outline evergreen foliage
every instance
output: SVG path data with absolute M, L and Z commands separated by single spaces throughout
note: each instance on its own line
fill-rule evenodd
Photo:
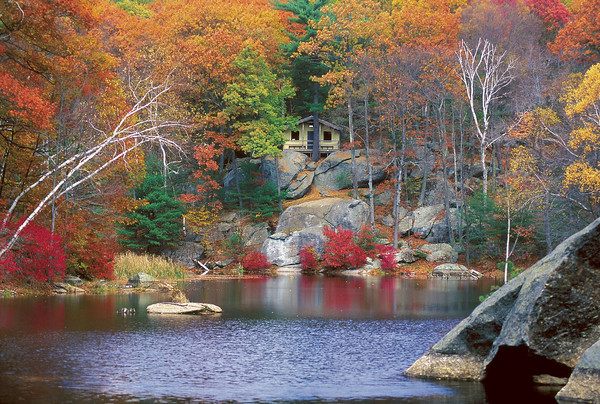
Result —
M 164 185 L 164 178 L 162 174 L 156 171 L 151 171 L 146 174 L 144 181 L 135 191 L 135 197 L 143 202 L 140 206 L 126 214 L 126 219 L 118 230 L 121 237 L 119 241 L 124 246 L 133 250 L 151 253 L 158 253 L 164 249 L 175 247 L 182 231 L 182 216 L 184 212 L 183 204 Z
M 284 2 L 275 1 L 275 8 L 282 10 L 289 11 L 293 16 L 289 18 L 290 23 L 299 25 L 304 28 L 303 33 L 285 31 L 290 41 L 281 46 L 286 56 L 286 67 L 295 86 L 298 90 L 295 97 L 292 101 L 292 110 L 301 115 L 311 115 L 315 112 L 321 112 L 324 107 L 324 101 L 327 97 L 328 90 L 327 86 L 320 86 L 313 81 L 311 77 L 320 77 L 328 71 L 328 67 L 322 63 L 321 59 L 315 56 L 297 53 L 300 43 L 307 42 L 316 36 L 317 31 L 311 24 L 320 20 L 322 15 L 321 8 L 327 4 L 327 0 L 292 0 Z M 315 90 L 317 94 L 317 99 L 322 101 L 315 103 Z
M 245 162 L 240 165 L 241 172 L 240 191 L 239 193 L 233 189 L 228 191 L 225 196 L 225 201 L 233 207 L 237 206 L 237 201 L 241 198 L 244 206 L 243 211 L 254 217 L 269 217 L 279 211 L 278 202 L 286 199 L 287 195 L 287 191 L 278 192 L 277 188 L 273 182 L 264 178 L 264 174 L 260 172 L 259 165 L 249 162 Z
M 480 259 L 504 259 L 507 231 L 507 222 L 505 213 L 491 196 L 486 196 L 480 191 L 473 194 L 467 203 L 466 212 L 462 211 L 463 221 L 468 224 L 467 240 L 473 258 Z M 535 234 L 525 235 L 522 229 L 535 227 L 534 219 L 532 215 L 525 210 L 514 214 L 511 230 L 511 250 L 514 242 L 518 243 L 515 249 L 518 254 L 525 255 L 535 251 L 539 248 L 539 241 Z

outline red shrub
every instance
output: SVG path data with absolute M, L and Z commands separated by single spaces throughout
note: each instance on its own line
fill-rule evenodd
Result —
M 64 232 L 65 238 L 69 241 L 66 248 L 67 258 L 67 268 L 70 273 L 86 279 L 112 279 L 114 270 L 114 258 L 115 252 L 119 247 L 115 241 L 105 237 L 98 235 L 95 231 L 81 227 L 69 229 Z
M 396 261 L 395 256 L 396 250 L 393 246 L 389 245 L 383 245 L 379 244 L 377 247 L 377 253 L 382 265 L 382 270 L 391 270 L 395 269 L 396 265 Z
M 365 224 L 355 236 L 356 244 L 364 250 L 368 257 L 373 258 L 377 255 L 377 249 L 380 244 L 378 243 L 375 231 Z
M 242 261 L 242 267 L 246 270 L 250 271 L 264 269 L 268 268 L 272 265 L 267 259 L 265 255 L 258 251 L 252 251 L 246 255 Z
M 50 231 L 44 227 L 31 223 L 22 232 L 16 248 L 12 251 L 6 254 L 2 261 L 0 261 L 0 271 L 5 273 L 12 274 L 20 278 L 29 278 L 38 281 L 42 281 L 51 280 L 65 275 L 66 262 L 62 239 L 56 235 L 52 235 Z M 15 231 L 18 225 L 11 225 L 10 230 Z
M 334 268 L 358 268 L 365 264 L 367 256 L 364 250 L 354 243 L 354 233 L 350 230 L 339 227 L 334 229 L 325 226 L 323 233 L 327 238 L 325 245 L 324 254 L 323 258 L 327 266 Z
M 318 258 L 314 247 L 307 246 L 302 249 L 299 253 L 301 268 L 304 270 L 313 270 L 317 269 L 318 263 Z

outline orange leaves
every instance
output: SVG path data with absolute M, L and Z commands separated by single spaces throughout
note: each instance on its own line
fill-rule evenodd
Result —
M 552 51 L 566 60 L 600 61 L 600 20 L 598 17 L 598 10 L 600 10 L 600 0 L 574 0 L 572 7 L 573 16 L 571 20 L 560 30 L 554 42 L 548 45 Z
M 401 2 L 397 2 L 400 6 L 392 11 L 392 16 L 393 32 L 392 37 L 395 43 L 411 46 L 422 46 L 427 47 L 443 45 L 448 46 L 454 43 L 458 32 L 459 21 L 456 12 L 458 6 L 457 2 L 449 1 L 423 0 L 419 1 L 415 0 L 405 0 Z
M 43 130 L 49 128 L 51 123 L 51 118 L 55 111 L 55 107 L 44 95 L 43 90 L 37 87 L 30 87 L 23 84 L 13 76 L 0 70 L 0 104 L 6 104 L 6 114 L 14 119 L 24 121 L 29 125 L 33 125 Z

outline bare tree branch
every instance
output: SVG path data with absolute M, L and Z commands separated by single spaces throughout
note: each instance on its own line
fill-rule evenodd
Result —
M 90 126 L 97 134 L 95 144 L 89 145 L 83 151 L 74 154 L 61 163 L 41 174 L 37 180 L 23 190 L 20 194 L 15 197 L 3 219 L 0 229 L 5 229 L 10 219 L 22 198 L 38 187 L 57 172 L 61 172 L 61 177 L 35 206 L 0 250 L 0 258 L 14 246 L 23 230 L 48 204 L 54 198 L 59 197 L 85 183 L 90 181 L 103 171 L 110 167 L 119 160 L 126 158 L 128 154 L 145 144 L 157 144 L 163 151 L 168 150 L 183 153 L 181 147 L 174 141 L 166 137 L 164 131 L 176 128 L 184 128 L 182 124 L 161 119 L 158 107 L 160 98 L 173 88 L 168 78 L 164 82 L 157 84 L 147 79 L 133 86 L 129 83 L 135 103 L 126 113 L 110 133 L 100 129 L 90 122 Z M 147 89 L 140 94 L 141 87 Z

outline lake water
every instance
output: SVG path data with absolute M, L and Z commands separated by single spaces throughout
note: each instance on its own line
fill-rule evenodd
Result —
M 407 379 L 402 373 L 478 304 L 478 296 L 487 292 L 491 284 L 489 280 L 464 281 L 291 276 L 268 278 L 188 282 L 183 287 L 190 300 L 218 304 L 225 312 L 218 316 L 172 316 L 148 315 L 144 308 L 153 303 L 168 300 L 168 294 L 146 294 L 63 296 L 0 299 L 0 402 L 288 402 L 475 403 L 492 402 L 479 383 L 447 383 Z M 138 313 L 129 317 L 115 314 L 121 307 L 135 307 Z

